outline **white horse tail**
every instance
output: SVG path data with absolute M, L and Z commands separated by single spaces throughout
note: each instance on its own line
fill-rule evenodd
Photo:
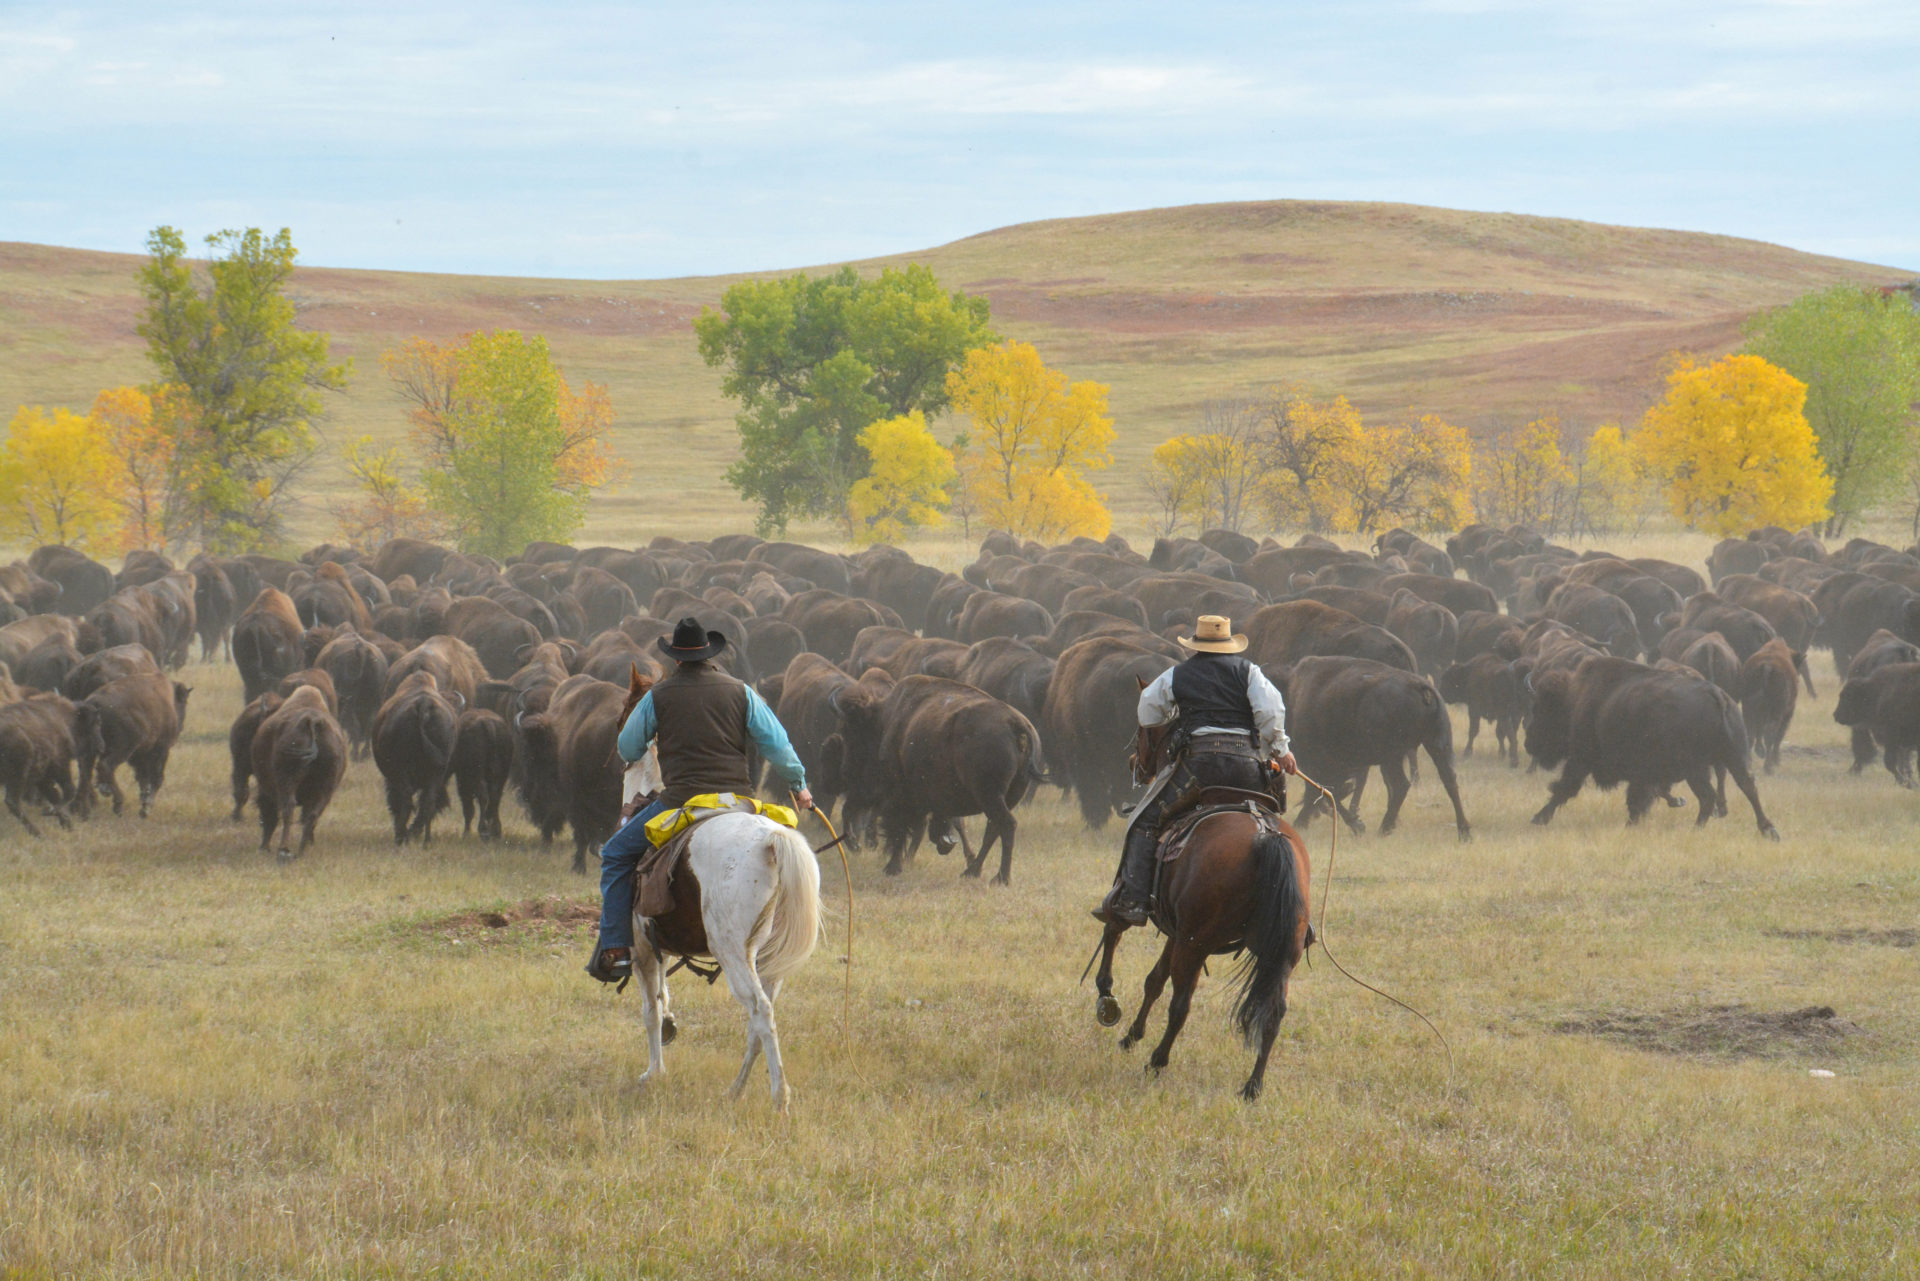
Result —
M 776 884 L 768 910 L 771 916 L 770 933 L 755 958 L 755 967 L 764 981 L 778 981 L 797 971 L 812 953 L 822 933 L 819 868 L 813 851 L 797 830 L 771 823 L 768 846 L 774 864 Z

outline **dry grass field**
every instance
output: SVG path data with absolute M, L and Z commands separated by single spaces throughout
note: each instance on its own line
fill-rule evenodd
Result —
M 1553 412 L 1574 428 L 1637 419 L 1658 392 L 1660 360 L 1673 349 L 1718 354 L 1738 344 L 1740 321 L 1752 311 L 1842 281 L 1879 284 L 1911 278 L 1914 270 L 1850 262 L 1729 237 L 1391 204 L 1280 201 L 1176 208 L 1016 225 L 910 255 L 857 263 L 864 270 L 923 261 L 949 286 L 989 296 L 997 325 L 1073 375 L 1109 383 L 1118 431 L 1114 468 L 1097 477 L 1124 528 L 1149 510 L 1138 470 L 1155 444 L 1196 424 L 1202 403 L 1286 379 L 1349 397 L 1367 414 L 1436 411 L 1469 428 Z M 404 407 L 379 371 L 380 352 L 416 334 L 443 340 L 476 328 L 515 328 L 548 336 L 568 377 L 607 383 L 616 413 L 614 449 L 633 466 L 627 480 L 596 498 L 582 539 L 607 542 L 664 532 L 701 537 L 745 527 L 751 515 L 720 475 L 737 453 L 731 406 L 695 350 L 689 320 L 742 276 L 643 281 L 538 280 L 304 268 L 294 279 L 303 324 L 332 334 L 335 353 L 355 362 L 350 388 L 331 398 L 324 430 L 335 447 L 364 433 L 391 440 L 404 430 Z M 137 257 L 0 243 L 0 415 L 25 402 L 87 407 L 99 388 L 151 378 L 138 337 Z M 333 536 L 327 501 L 344 482 L 332 463 L 316 469 L 294 523 L 295 538 L 309 544 Z M 662 512 L 657 479 L 666 475 L 678 501 Z
M 1818 701 L 1803 701 L 1781 771 L 1760 785 L 1784 841 L 1763 842 L 1744 808 L 1696 833 L 1690 811 L 1660 811 L 1628 831 L 1621 794 L 1584 793 L 1545 831 L 1528 825 L 1546 782 L 1479 754 L 1461 767 L 1475 841 L 1460 845 L 1429 768 L 1397 835 L 1340 840 L 1326 937 L 1346 966 L 1424 1010 L 1451 1041 L 1453 1061 L 1419 1022 L 1343 979 L 1319 953 L 1298 975 L 1263 1101 L 1235 1097 L 1251 1058 L 1227 1033 L 1227 966 L 1214 966 L 1168 1072 L 1154 1080 L 1092 1020 L 1092 988 L 1075 984 L 1098 929 L 1085 915 L 1111 874 L 1119 828 L 1089 834 L 1051 788 L 1023 809 L 1011 889 L 970 882 L 929 850 L 893 881 L 857 853 L 850 1036 L 842 1028 L 844 888 L 837 858 L 824 867 L 828 938 L 778 1007 L 795 1099 L 789 1118 L 771 1112 L 763 1072 L 737 1104 L 722 1099 L 744 1041 L 743 1018 L 726 992 L 677 975 L 678 1037 L 664 1082 L 639 1090 L 638 995 L 617 996 L 582 975 L 594 889 L 510 818 L 506 843 L 483 846 L 443 816 L 429 849 L 392 847 L 371 764 L 356 763 L 309 856 L 282 867 L 227 817 L 225 731 L 240 702 L 231 668 L 196 665 L 188 727 L 151 820 L 105 817 L 37 843 L 0 817 L 0 1276 L 1133 1276 L 1893 1278 L 1920 1273 L 1913 1205 L 1920 1182 L 1920 990 L 1915 983 L 1920 802 L 1878 769 L 1851 778 L 1824 655 Z M 1137 934 L 1122 951 L 1119 992 L 1131 1013 L 1153 949 Z M 1319 908 L 1331 829 L 1309 828 Z M 1698 557 L 1704 542 L 1665 540 L 1635 550 Z

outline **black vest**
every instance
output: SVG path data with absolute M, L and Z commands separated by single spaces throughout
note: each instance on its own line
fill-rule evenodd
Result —
M 1199 653 L 1174 667 L 1171 687 L 1180 712 L 1179 722 L 1182 730 L 1189 735 L 1200 728 L 1217 728 L 1243 731 L 1251 735 L 1256 728 L 1247 689 L 1251 664 L 1242 656 Z
M 702 662 L 680 664 L 652 688 L 659 765 L 663 783 L 660 800 L 677 808 L 695 795 L 713 792 L 731 792 L 744 796 L 753 794 L 753 783 L 748 764 L 749 738 L 746 728 L 748 704 L 744 683 Z

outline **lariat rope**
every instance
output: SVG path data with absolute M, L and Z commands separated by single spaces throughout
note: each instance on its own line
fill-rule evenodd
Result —
M 847 909 L 845 973 L 843 984 L 843 1047 L 850 1061 L 852 1057 L 850 1034 L 851 977 L 853 932 L 853 904 L 850 867 L 845 850 L 845 838 L 838 833 L 830 819 L 817 805 L 812 810 L 827 827 L 832 840 L 828 845 L 814 851 L 817 856 L 827 848 L 837 848 L 843 865 L 843 883 L 846 891 Z M 790 791 L 789 795 L 797 812 L 801 808 L 796 794 Z
M 1338 972 L 1363 988 L 1389 1001 L 1414 1015 L 1438 1038 L 1446 1052 L 1448 1067 L 1448 1093 L 1452 1092 L 1455 1070 L 1453 1051 L 1447 1039 L 1437 1026 L 1422 1012 L 1404 1001 L 1359 978 L 1346 969 L 1329 948 L 1325 923 L 1337 849 L 1337 837 L 1341 819 L 1338 803 L 1330 790 L 1316 780 L 1296 769 L 1295 774 L 1304 784 L 1316 790 L 1328 803 L 1331 811 L 1329 849 L 1320 904 L 1320 919 L 1316 934 L 1317 941 L 1323 953 Z

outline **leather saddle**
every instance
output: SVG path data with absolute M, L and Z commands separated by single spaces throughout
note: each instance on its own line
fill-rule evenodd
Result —
M 1251 815 L 1264 834 L 1281 834 L 1280 822 L 1283 812 L 1277 799 L 1265 792 L 1226 787 L 1210 787 L 1201 790 L 1189 808 L 1172 817 L 1164 829 L 1157 848 L 1157 862 L 1172 863 L 1182 856 L 1193 833 L 1203 821 L 1218 814 L 1234 812 Z
M 661 845 L 644 853 L 635 868 L 636 885 L 635 910 L 637 915 L 649 919 L 669 916 L 674 912 L 676 901 L 673 891 L 673 882 L 689 851 L 693 833 L 698 830 L 699 824 L 695 822 L 674 835 Z

